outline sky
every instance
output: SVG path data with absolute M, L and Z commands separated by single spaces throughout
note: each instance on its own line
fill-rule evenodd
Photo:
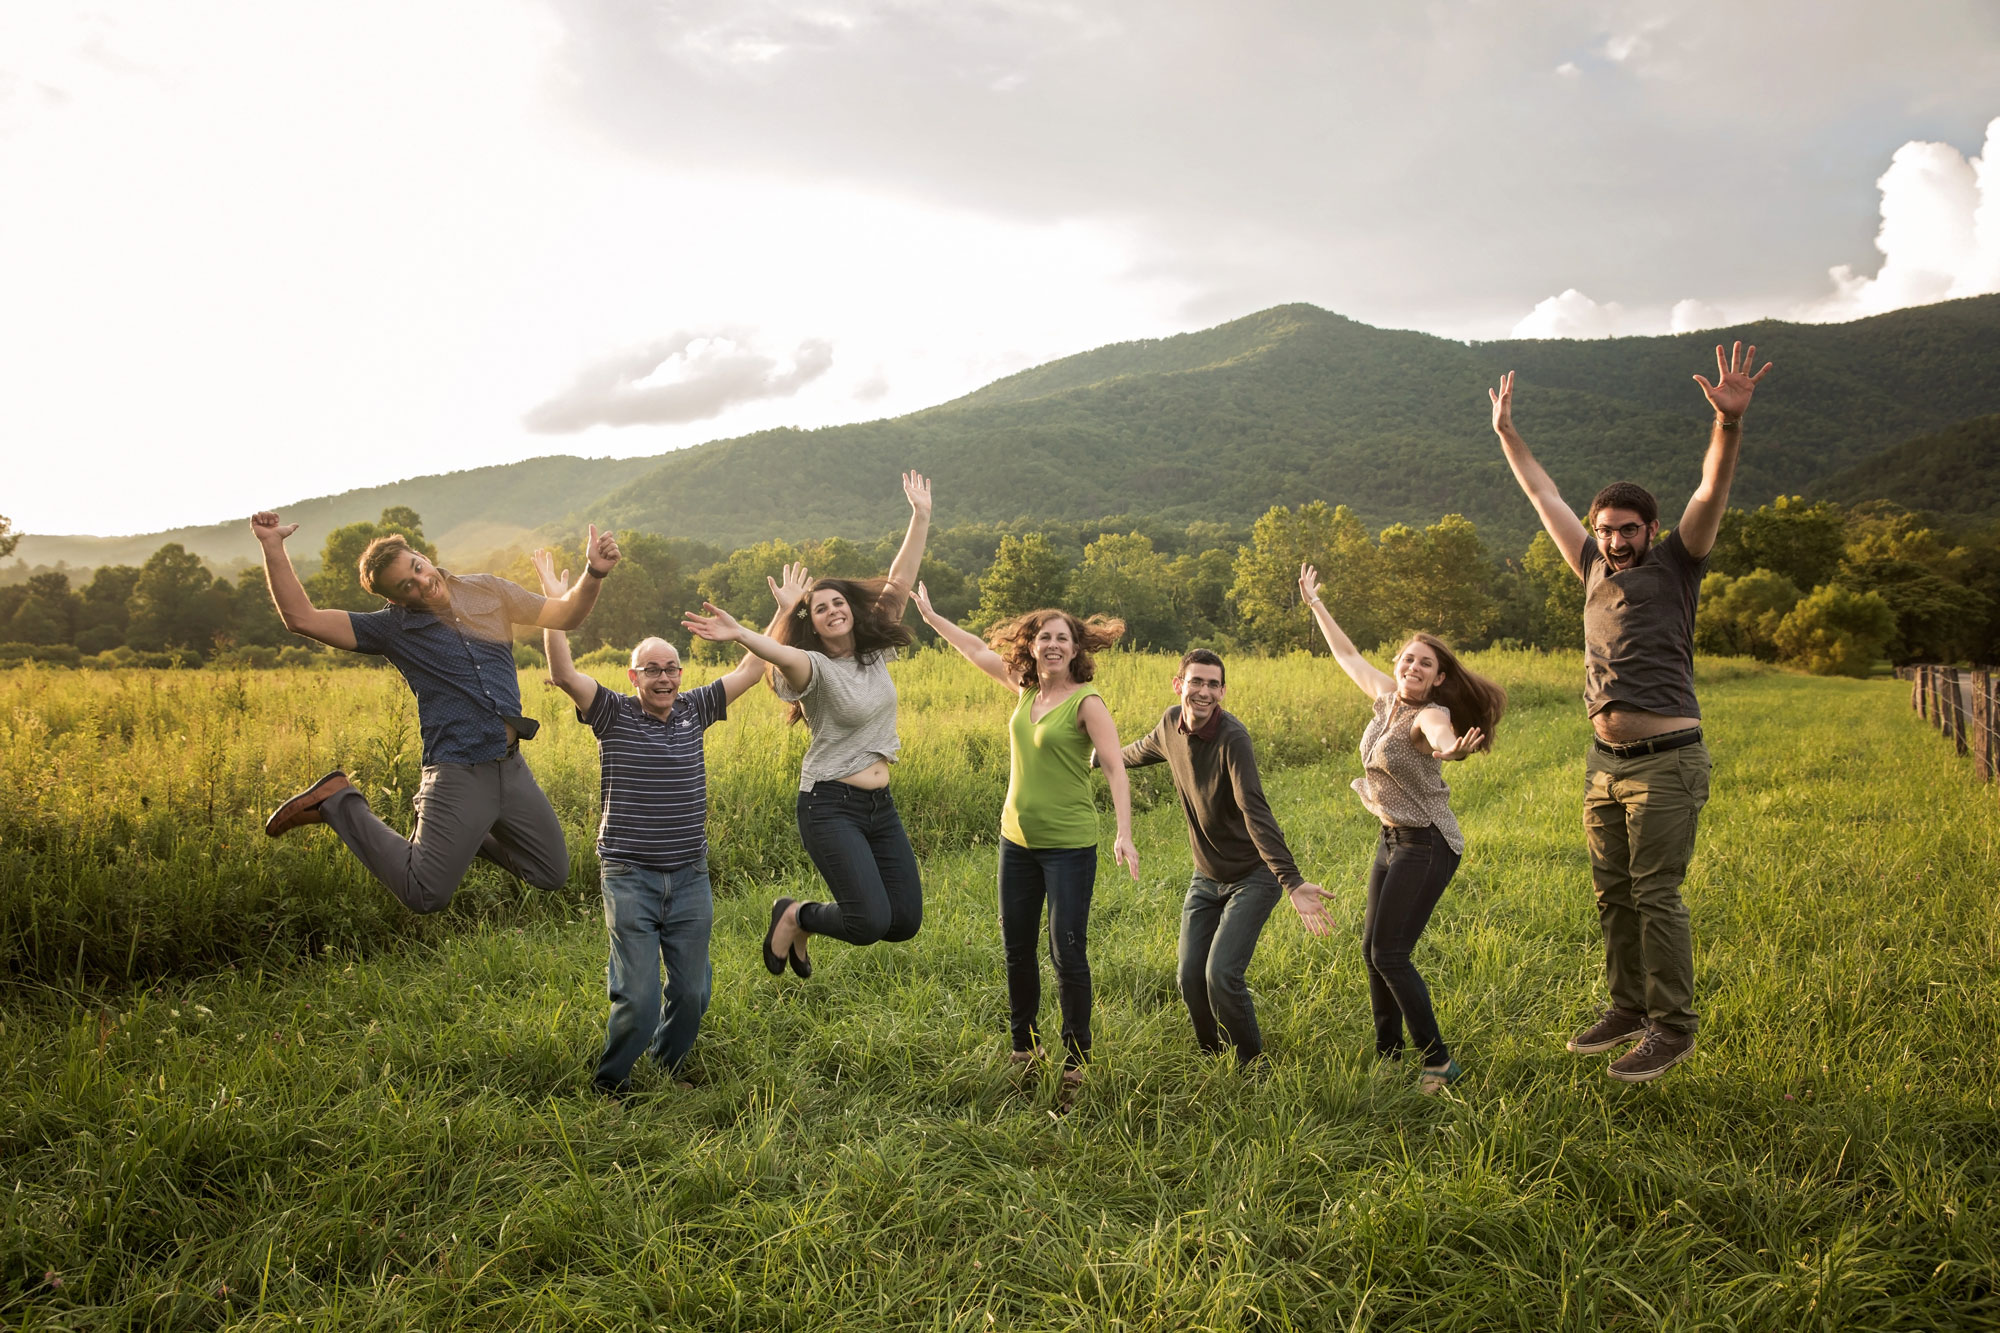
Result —
M 814 427 L 895 415 L 954 398 L 1002 375 L 1109 342 L 1179 333 L 1303 300 L 1368 323 L 1467 339 L 1667 333 L 1763 316 L 1828 321 L 2000 289 L 2000 7 L 1987 0 L 1715 4 L 1468 0 L 1405 3 L 980 0 L 520 0 L 41 4 L 0 4 L 0 510 L 23 532 L 125 534 L 228 519 L 304 497 L 546 454 L 639 456 L 776 426 Z

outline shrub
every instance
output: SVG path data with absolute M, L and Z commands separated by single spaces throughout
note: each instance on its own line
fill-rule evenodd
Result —
M 1885 600 L 1876 592 L 1858 593 L 1837 583 L 1817 588 L 1781 619 L 1774 636 L 1777 649 L 1786 663 L 1817 675 L 1866 676 L 1896 633 L 1895 615 Z
M 1780 622 L 1801 600 L 1801 592 L 1789 579 L 1766 568 L 1737 577 L 1712 572 L 1702 582 L 1694 640 L 1699 651 L 1721 655 L 1752 656 L 1765 661 L 1775 660 L 1779 654 L 1775 636 Z

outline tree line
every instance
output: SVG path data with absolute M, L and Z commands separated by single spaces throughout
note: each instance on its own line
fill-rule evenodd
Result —
M 1274 506 L 1246 530 L 1206 521 L 1173 528 L 1147 519 L 963 525 L 934 532 L 921 573 L 940 612 L 976 630 L 1039 605 L 1123 618 L 1129 647 L 1178 651 L 1192 645 L 1261 653 L 1319 650 L 1318 634 L 1295 589 L 1301 563 L 1320 568 L 1326 602 L 1359 644 L 1378 644 L 1420 628 L 1468 649 L 1498 644 L 1572 650 L 1582 647 L 1582 588 L 1543 532 L 1517 557 L 1494 552 L 1467 518 L 1450 514 L 1423 528 L 1400 523 L 1373 532 L 1345 505 Z M 2000 656 L 2000 524 L 1953 529 L 1928 516 L 1881 502 L 1850 506 L 1785 496 L 1757 509 L 1728 511 L 1703 586 L 1696 631 L 1701 652 L 1755 657 L 1822 674 L 1864 675 L 1879 661 L 1991 662 Z M 315 665 L 366 661 L 301 643 L 282 628 L 258 570 L 218 578 L 199 557 L 170 542 L 139 566 L 102 566 L 79 588 L 64 571 L 39 571 L 0 589 L 0 666 L 27 660 L 82 666 Z M 790 560 L 803 560 L 815 575 L 873 578 L 886 569 L 898 539 L 767 541 L 729 551 L 693 540 L 637 531 L 620 533 L 625 560 L 573 642 L 586 661 L 593 650 L 609 660 L 648 634 L 662 633 L 699 658 L 712 650 L 679 630 L 680 613 L 708 599 L 748 622 L 765 620 L 774 608 L 764 577 Z M 355 581 L 355 560 L 373 536 L 396 530 L 435 560 L 418 513 L 398 506 L 328 533 L 307 587 L 318 606 L 368 611 L 381 605 Z M 470 564 L 536 587 L 525 549 L 509 549 Z M 516 653 L 524 665 L 540 661 L 536 639 L 525 635 Z M 569 542 L 569 567 L 581 570 L 580 542 Z

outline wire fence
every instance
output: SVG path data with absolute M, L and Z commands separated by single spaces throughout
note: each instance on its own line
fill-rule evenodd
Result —
M 1978 778 L 1992 780 L 2000 770 L 2000 743 L 1996 743 L 1996 727 L 2000 727 L 2000 701 L 1993 672 L 1988 670 L 1926 665 L 1896 668 L 1896 676 L 1912 683 L 1911 707 L 1954 743 L 1959 756 L 1972 756 Z

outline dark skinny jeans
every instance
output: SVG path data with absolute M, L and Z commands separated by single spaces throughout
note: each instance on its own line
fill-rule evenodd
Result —
M 998 885 L 1001 927 L 1007 976 L 1012 1047 L 1017 1051 L 1033 1051 L 1038 1045 L 1038 1017 L 1041 992 L 1038 945 L 1044 900 L 1048 910 L 1048 942 L 1056 979 L 1066 1066 L 1077 1067 L 1087 1060 L 1091 1044 L 1092 979 L 1087 954 L 1087 926 L 1097 867 L 1097 848 L 1028 849 L 1002 837 L 999 848 Z
M 888 788 L 867 789 L 832 780 L 819 782 L 797 796 L 797 821 L 803 845 L 832 892 L 835 903 L 802 903 L 797 917 L 808 932 L 856 945 L 905 941 L 917 935 L 923 918 L 922 890 L 918 864 Z
M 1421 1048 L 1426 1066 L 1442 1066 L 1450 1059 L 1449 1050 L 1440 1036 L 1426 983 L 1411 962 L 1410 955 L 1461 860 L 1434 825 L 1419 829 L 1383 826 L 1368 884 L 1363 938 L 1378 1056 L 1401 1059 L 1406 1023 L 1411 1041 Z

